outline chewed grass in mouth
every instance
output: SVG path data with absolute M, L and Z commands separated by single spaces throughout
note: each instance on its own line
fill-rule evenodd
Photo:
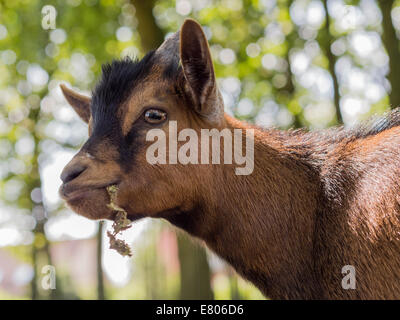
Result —
M 123 256 L 127 256 L 131 257 L 132 255 L 131 249 L 127 243 L 123 240 L 115 238 L 116 236 L 125 230 L 130 228 L 132 226 L 132 222 L 127 217 L 127 212 L 123 209 L 118 206 L 114 203 L 115 198 L 118 188 L 115 184 L 107 187 L 107 191 L 110 198 L 110 202 L 107 206 L 112 210 L 117 212 L 112 228 L 113 228 L 112 232 L 107 231 L 107 236 L 109 237 L 110 245 L 110 249 L 113 249 Z

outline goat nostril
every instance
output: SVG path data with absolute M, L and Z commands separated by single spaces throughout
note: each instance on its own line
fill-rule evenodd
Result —
M 62 183 L 66 183 L 74 179 L 80 175 L 87 167 L 82 165 L 76 165 L 63 171 L 61 175 L 61 180 L 64 182 Z

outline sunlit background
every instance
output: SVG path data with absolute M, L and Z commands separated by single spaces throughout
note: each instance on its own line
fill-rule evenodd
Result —
M 202 24 L 209 40 L 219 84 L 225 102 L 226 112 L 265 127 L 305 127 L 316 129 L 344 123 L 348 127 L 367 117 L 400 105 L 400 54 L 398 39 L 400 35 L 400 1 L 377 0 L 179 0 L 175 1 L 81 0 L 54 1 L 0 0 L 0 299 L 141 299 L 174 298 L 257 299 L 263 297 L 252 285 L 238 277 L 228 265 L 164 222 L 145 219 L 136 223 L 122 237 L 133 246 L 133 258 L 124 258 L 109 249 L 105 231 L 111 227 L 109 222 L 102 224 L 77 216 L 64 206 L 58 195 L 61 170 L 87 138 L 87 127 L 67 104 L 59 88 L 61 82 L 89 96 L 104 62 L 127 55 L 140 57 L 149 50 L 157 47 L 169 33 L 176 31 L 186 17 L 193 17 Z M 42 267 L 53 265 L 56 271 L 56 290 L 44 290 Z M 55 29 L 44 30 L 42 9 L 47 4 L 56 12 Z

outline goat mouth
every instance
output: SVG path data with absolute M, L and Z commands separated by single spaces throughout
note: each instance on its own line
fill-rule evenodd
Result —
M 68 202 L 75 200 L 81 199 L 86 197 L 95 191 L 104 190 L 109 186 L 118 184 L 118 182 L 111 182 L 113 183 L 108 183 L 103 185 L 97 186 L 98 185 L 79 187 L 71 187 L 67 184 L 62 184 L 59 190 L 59 193 L 62 199 Z

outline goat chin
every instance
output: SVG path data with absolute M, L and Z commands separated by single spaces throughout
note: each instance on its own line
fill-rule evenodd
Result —
M 105 189 L 92 189 L 90 190 L 86 190 L 80 194 L 66 200 L 69 207 L 75 212 L 80 215 L 93 220 L 107 219 L 108 220 L 114 220 L 115 212 L 108 208 L 107 205 L 109 201 L 108 195 Z

